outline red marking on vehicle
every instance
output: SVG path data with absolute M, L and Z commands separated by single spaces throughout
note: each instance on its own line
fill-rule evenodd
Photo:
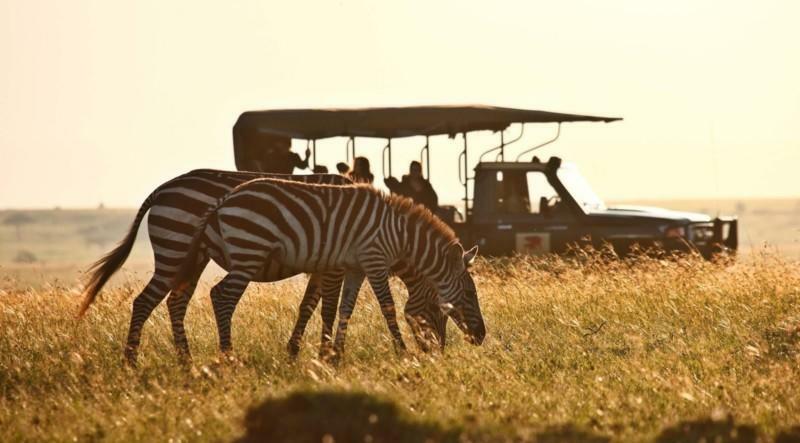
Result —
M 539 236 L 529 236 L 525 238 L 526 246 L 527 248 L 532 249 L 540 249 L 542 246 L 542 238 Z

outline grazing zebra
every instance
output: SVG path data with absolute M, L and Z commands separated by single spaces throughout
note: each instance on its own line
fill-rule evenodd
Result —
M 203 259 L 197 257 L 205 237 L 218 235 L 229 273 L 212 289 L 213 299 L 224 300 L 228 309 L 218 313 L 218 322 L 229 322 L 230 314 L 250 281 L 254 280 L 266 262 L 272 262 L 304 272 L 322 272 L 338 269 L 348 269 L 350 275 L 365 275 L 379 300 L 388 322 L 393 316 L 392 298 L 388 284 L 390 267 L 401 260 L 407 263 L 430 284 L 436 288 L 440 306 L 467 335 L 471 342 L 479 345 L 485 336 L 485 328 L 473 282 L 467 268 L 477 253 L 477 247 L 465 252 L 451 229 L 423 207 L 404 197 L 384 195 L 368 185 L 334 186 L 294 182 L 265 178 L 250 181 L 240 185 L 222 198 L 217 207 L 209 211 L 194 237 L 190 249 L 171 286 L 179 291 L 191 283 L 197 273 L 196 264 Z M 353 306 L 343 302 L 340 308 L 340 322 L 347 321 L 350 313 L 341 309 Z
M 206 170 L 193 170 L 163 184 L 150 194 L 141 207 L 128 234 L 118 246 L 92 266 L 85 290 L 81 314 L 85 312 L 109 278 L 120 268 L 132 249 L 138 227 L 149 209 L 148 228 L 155 259 L 155 270 L 152 278 L 134 302 L 125 355 L 130 362 L 135 363 L 142 327 L 152 311 L 163 299 L 169 291 L 168 285 L 189 248 L 189 242 L 204 213 L 220 198 L 236 186 L 251 179 L 274 175 L 240 172 Z M 330 338 L 342 276 L 335 273 L 330 275 L 315 274 L 311 276 L 298 314 L 298 318 L 288 346 L 290 353 L 296 354 L 307 323 L 323 293 L 323 333 Z M 431 337 L 444 346 L 446 320 L 437 306 L 419 300 L 435 300 L 435 293 L 419 284 L 420 278 L 402 267 L 399 274 L 409 288 L 410 300 L 406 305 L 406 316 L 411 324 L 421 323 L 422 327 L 415 329 L 415 337 L 423 348 Z M 167 301 L 176 348 L 182 357 L 189 358 L 190 354 L 183 323 L 187 307 L 193 292 L 196 281 L 181 291 L 171 291 Z M 271 262 L 265 264 L 258 281 L 276 281 L 296 275 L 296 271 Z M 318 183 L 347 184 L 349 180 L 337 175 L 281 176 L 282 177 Z M 214 249 L 212 242 L 208 247 Z

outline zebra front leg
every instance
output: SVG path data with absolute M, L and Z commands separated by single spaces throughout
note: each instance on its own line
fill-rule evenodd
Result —
M 418 304 L 414 304 L 410 298 L 405 307 L 404 314 L 407 322 L 411 328 L 418 346 L 423 352 L 430 352 L 436 344 L 443 352 L 446 342 L 446 329 L 447 317 L 443 314 L 439 305 L 438 300 Z
M 371 286 L 377 298 L 383 315 L 394 341 L 395 351 L 399 353 L 405 352 L 407 348 L 402 338 L 398 323 L 396 310 L 394 302 L 388 283 L 388 272 L 385 272 L 375 279 L 368 277 Z
M 330 359 L 333 355 L 332 337 L 333 333 L 333 327 L 336 317 L 336 312 L 339 305 L 339 299 L 345 274 L 343 270 L 325 272 L 321 277 L 321 287 L 320 291 L 322 300 L 321 315 L 322 324 L 321 331 L 321 337 L 319 353 L 320 359 L 325 360 Z M 358 286 L 363 279 L 359 279 Z
M 431 340 L 433 336 L 429 334 L 430 330 L 426 328 L 427 324 L 425 320 L 415 315 L 411 314 L 406 310 L 404 314 L 407 323 L 411 329 L 415 340 L 419 349 L 425 353 L 429 353 L 431 350 Z
M 191 363 L 191 355 L 185 331 L 184 324 L 185 316 L 189 302 L 193 295 L 197 284 L 197 278 L 187 286 L 179 291 L 175 291 L 171 292 L 167 299 L 167 303 L 172 329 L 174 341 L 180 363 L 187 364 Z
M 291 337 L 286 347 L 291 358 L 295 358 L 299 354 L 301 340 L 308 322 L 319 302 L 320 296 L 320 274 L 315 273 L 310 276 L 307 285 L 305 292 L 298 311 L 298 316 Z
M 236 307 L 244 291 L 252 278 L 252 273 L 246 272 L 238 272 L 234 271 L 229 273 L 216 285 L 212 288 L 211 293 L 212 304 L 217 324 L 219 336 L 220 351 L 224 354 L 229 354 L 232 349 L 231 338 L 231 318 Z
M 358 295 L 365 276 L 361 273 L 349 272 L 345 274 L 342 290 L 342 297 L 339 306 L 339 319 L 332 353 L 326 353 L 322 344 L 320 350 L 320 357 L 329 360 L 333 363 L 338 363 L 343 355 L 347 329 L 350 317 L 354 310 Z M 326 336 L 323 333 L 323 345 Z
M 136 364 L 142 329 L 144 324 L 151 314 L 154 308 L 162 301 L 169 291 L 169 289 L 166 278 L 159 275 L 158 270 L 139 295 L 134 300 L 132 306 L 132 313 L 126 347 L 124 353 L 126 360 L 130 365 L 135 366 Z
M 404 314 L 407 322 L 411 328 L 418 346 L 423 352 L 430 352 L 433 346 L 437 344 L 443 349 L 446 341 L 446 328 L 447 318 L 442 311 L 438 302 L 438 293 L 434 288 L 411 268 L 403 264 L 392 268 L 407 287 L 409 296 L 404 309 Z
M 365 269 L 368 280 L 377 298 L 388 327 L 393 337 L 396 351 L 401 352 L 406 350 L 399 327 L 397 320 L 395 305 L 388 284 L 388 269 L 380 266 Z M 350 293 L 347 292 L 348 283 L 345 284 L 346 292 L 342 299 L 342 306 L 340 306 L 340 320 L 334 350 L 340 356 L 343 352 L 347 324 L 354 308 L 357 295 L 357 291 Z M 347 304 L 346 309 L 342 308 Z

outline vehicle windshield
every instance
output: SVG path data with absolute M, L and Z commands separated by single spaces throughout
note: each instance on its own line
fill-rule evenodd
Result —
M 557 170 L 557 176 L 570 194 L 585 212 L 601 211 L 606 209 L 605 203 L 593 190 L 586 179 L 582 176 L 576 166 L 572 164 L 565 163 Z

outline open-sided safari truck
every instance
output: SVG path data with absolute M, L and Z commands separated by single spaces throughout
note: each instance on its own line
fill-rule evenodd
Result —
M 670 251 L 695 249 L 707 258 L 719 251 L 735 251 L 738 245 L 737 220 L 732 217 L 717 217 L 645 207 L 607 207 L 573 165 L 555 157 L 543 162 L 532 154 L 535 149 L 555 141 L 560 134 L 562 122 L 610 122 L 622 119 L 483 106 L 425 106 L 389 108 L 272 110 L 245 112 L 239 118 L 233 130 L 237 168 L 241 170 L 255 169 L 247 159 L 271 149 L 276 140 L 302 139 L 308 141 L 316 165 L 316 141 L 332 137 L 348 137 L 346 159 L 355 158 L 356 137 L 380 138 L 387 140 L 382 155 L 382 170 L 385 178 L 392 175 L 392 139 L 416 136 L 426 137 L 419 158 L 430 176 L 430 137 L 444 135 L 454 138 L 460 134 L 463 142 L 458 157 L 458 178 L 464 189 L 464 216 L 452 207 L 442 207 L 438 214 L 452 226 L 464 244 L 479 244 L 483 253 L 488 255 L 562 253 L 575 246 L 611 244 L 618 254 L 625 255 L 635 247 L 648 248 L 655 246 Z M 507 146 L 521 137 L 528 123 L 556 123 L 558 127 L 554 138 L 517 154 L 512 161 L 507 159 Z M 500 144 L 481 153 L 472 177 L 468 173 L 469 159 L 474 158 L 468 143 L 468 135 L 476 131 L 499 132 Z M 504 136 L 511 124 L 520 124 L 519 136 L 508 142 Z

